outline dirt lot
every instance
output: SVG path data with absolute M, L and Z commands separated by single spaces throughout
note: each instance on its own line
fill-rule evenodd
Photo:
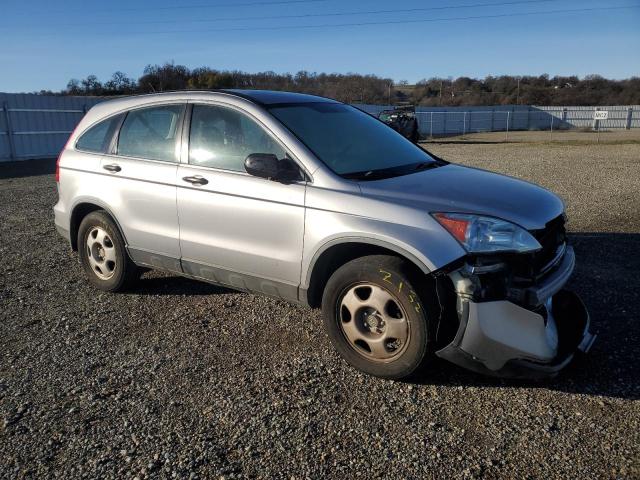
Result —
M 640 127 L 628 130 L 620 129 L 603 130 L 598 135 L 597 131 L 574 129 L 575 130 L 531 131 L 489 132 L 473 133 L 433 139 L 436 142 L 450 142 L 495 143 L 499 142 L 520 143 L 554 143 L 559 142 L 571 144 L 591 144 L 595 143 L 608 144 L 640 144 Z M 426 139 L 429 143 L 432 140 Z
M 554 381 L 532 384 L 486 379 L 436 360 L 414 383 L 387 382 L 357 373 L 336 356 L 323 332 L 319 313 L 262 297 L 237 293 L 159 273 L 146 274 L 135 291 L 120 295 L 103 294 L 87 286 L 75 257 L 54 230 L 51 208 L 57 199 L 52 174 L 0 179 L 0 477 L 119 478 L 150 477 L 199 478 L 273 477 L 300 478 L 640 478 L 640 389 L 637 363 L 640 344 L 640 145 L 433 144 L 428 147 L 445 158 L 533 180 L 561 194 L 566 201 L 579 264 L 571 284 L 586 300 L 599 336 L 590 354 L 574 363 Z

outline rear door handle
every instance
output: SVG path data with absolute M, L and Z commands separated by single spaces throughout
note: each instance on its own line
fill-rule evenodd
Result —
M 183 180 L 190 183 L 194 185 L 206 185 L 209 181 L 203 177 L 199 175 L 194 175 L 196 176 L 189 176 L 183 177 Z
M 119 165 L 115 164 L 107 164 L 109 165 L 105 165 L 102 167 L 106 170 L 114 173 L 119 172 L 121 171 L 121 167 Z

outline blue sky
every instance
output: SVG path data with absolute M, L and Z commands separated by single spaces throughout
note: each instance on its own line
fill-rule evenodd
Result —
M 161 0 L 113 0 L 109 2 L 32 0 L 2 0 L 0 30 L 0 91 L 14 92 L 64 89 L 69 79 L 95 74 L 104 82 L 118 69 L 137 79 L 146 64 L 173 62 L 193 68 L 198 66 L 254 72 L 268 70 L 294 73 L 298 71 L 370 73 L 411 82 L 430 77 L 542 74 L 583 76 L 594 72 L 613 79 L 640 75 L 640 0 L 553 0 L 547 1 L 445 0 L 279 0 Z M 519 14 L 556 11 L 556 13 L 527 15 Z M 586 11 L 560 12 L 579 9 L 599 9 Z

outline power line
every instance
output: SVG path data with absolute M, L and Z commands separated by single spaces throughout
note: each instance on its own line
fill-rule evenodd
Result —
M 182 5 L 160 6 L 154 6 L 152 10 L 174 10 L 193 9 L 216 8 L 234 7 L 243 6 L 265 6 L 274 5 L 297 4 L 314 3 L 325 2 L 328 0 L 274 0 L 276 1 L 259 2 L 261 1 L 240 2 L 236 2 L 217 4 L 202 4 Z M 117 11 L 143 11 L 148 12 L 150 8 L 138 7 L 132 7 L 130 8 L 118 8 Z
M 226 8 L 234 7 L 255 6 L 264 6 L 287 5 L 296 4 L 319 3 L 326 2 L 330 0 L 274 0 L 272 1 L 256 1 L 234 2 L 215 4 L 202 4 L 180 5 L 156 6 L 151 8 L 147 7 L 133 7 L 112 9 L 92 10 L 92 13 L 120 12 L 125 11 L 129 12 L 136 11 L 140 11 L 148 13 L 151 11 L 157 11 L 199 9 Z M 65 13 L 57 9 L 55 10 L 38 10 L 38 13 Z
M 580 13 L 598 11 L 605 11 L 636 8 L 640 7 L 640 3 L 626 6 L 585 8 L 573 9 L 562 9 L 546 11 L 512 13 L 455 17 L 447 17 L 431 19 L 423 19 L 388 21 L 354 22 L 334 24 L 302 25 L 276 26 L 266 26 L 234 27 L 215 29 L 147 31 L 130 33 L 149 34 L 186 33 L 208 33 L 238 31 L 257 30 L 283 30 L 325 28 L 336 28 L 358 26 L 392 25 L 447 22 L 451 21 L 472 20 L 543 15 L 549 15 L 567 13 Z
M 460 9 L 489 7 L 537 4 L 555 2 L 564 0 L 519 0 L 515 1 L 451 5 L 435 7 L 377 10 L 302 14 L 284 15 L 250 16 L 220 17 L 213 19 L 183 19 L 159 20 L 94 22 L 81 24 L 77 23 L 57 24 L 56 27 L 65 26 L 85 26 L 90 27 L 94 25 L 161 24 L 192 23 L 217 23 L 227 21 L 258 20 L 290 19 L 305 18 L 332 17 L 402 13 L 411 13 Z

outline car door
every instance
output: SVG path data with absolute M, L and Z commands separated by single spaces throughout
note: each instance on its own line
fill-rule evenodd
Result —
M 104 176 L 100 186 L 100 197 L 105 199 L 123 231 L 131 257 L 138 263 L 180 272 L 179 228 L 176 201 L 176 178 L 181 142 L 181 134 L 186 102 L 180 102 L 133 109 L 127 113 L 108 153 L 101 160 L 101 170 Z
M 192 275 L 244 290 L 257 291 L 282 298 L 297 299 L 297 290 L 300 280 L 301 260 L 304 230 L 304 205 L 306 184 L 303 180 L 287 184 L 251 176 L 244 171 L 244 160 L 250 153 L 272 153 L 281 158 L 288 154 L 282 144 L 257 120 L 235 107 L 212 104 L 192 104 L 188 111 L 189 124 L 185 129 L 185 136 L 189 137 L 188 148 L 183 149 L 183 162 L 178 166 L 177 198 L 183 270 Z

